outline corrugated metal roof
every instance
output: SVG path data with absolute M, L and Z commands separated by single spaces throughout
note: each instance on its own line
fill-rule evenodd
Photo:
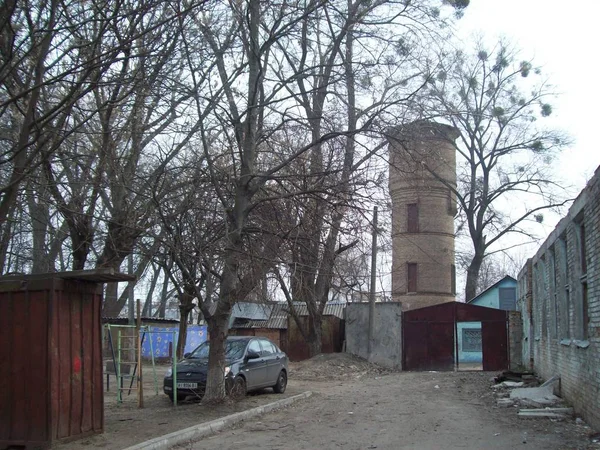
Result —
M 236 329 L 243 328 L 256 328 L 279 329 L 287 329 L 288 321 L 288 314 L 284 304 L 270 304 L 263 306 L 268 306 L 270 310 L 270 317 L 265 320 L 258 320 L 254 319 L 244 320 L 238 317 L 233 321 L 231 327 Z
M 175 319 L 158 318 L 150 317 L 142 317 L 141 320 L 143 324 L 150 323 L 175 324 L 179 324 L 179 320 Z M 121 325 L 128 324 L 128 317 L 102 317 L 102 323 L 109 324 L 116 324 Z
M 265 304 L 254 303 L 244 302 L 240 302 L 235 304 L 232 309 L 232 317 L 249 319 L 256 320 L 267 320 L 271 315 L 273 305 Z
M 344 319 L 344 311 L 347 303 L 329 303 L 325 305 L 323 313 L 324 316 L 335 316 L 341 319 Z M 297 314 L 301 316 L 305 316 L 308 315 L 308 309 L 305 303 L 294 303 L 294 307 Z M 287 309 L 288 308 L 286 304 Z
M 257 315 L 260 307 L 264 313 L 270 310 L 270 315 L 265 318 L 250 318 L 234 314 L 236 310 L 232 311 L 232 315 L 230 319 L 230 328 L 258 328 L 287 329 L 289 311 L 289 307 L 287 303 L 269 303 L 267 304 L 254 304 L 257 308 L 244 306 L 237 310 L 245 315 Z M 346 303 L 329 303 L 325 305 L 323 316 L 334 316 L 343 320 Z M 308 310 L 305 303 L 295 303 L 294 307 L 296 311 L 300 316 L 304 316 L 308 315 Z M 212 315 L 216 310 L 216 304 L 210 304 L 209 310 Z M 242 302 L 241 306 L 250 304 Z

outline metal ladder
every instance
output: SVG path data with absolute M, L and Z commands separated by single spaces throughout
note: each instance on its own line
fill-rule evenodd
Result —
M 138 354 L 141 350 L 140 346 L 142 345 L 146 335 L 147 327 L 141 327 L 138 335 L 138 328 L 134 325 L 113 325 L 107 324 L 107 328 L 109 344 L 112 358 L 112 367 L 117 380 L 117 401 L 122 404 L 123 398 L 123 392 L 127 390 L 129 396 L 132 390 L 137 390 L 137 383 L 135 387 L 133 382 L 137 382 L 138 365 Z M 154 356 L 152 353 L 152 362 L 155 381 L 155 390 L 157 391 L 155 367 L 154 366 Z M 117 348 L 115 354 L 115 346 L 113 340 L 113 330 L 117 332 L 117 339 L 116 337 Z M 126 378 L 130 380 L 128 388 L 125 385 Z M 107 391 L 109 384 L 107 377 Z M 129 333 L 124 332 L 129 330 Z

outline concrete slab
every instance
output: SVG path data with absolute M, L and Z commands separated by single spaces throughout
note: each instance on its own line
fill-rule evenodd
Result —
M 257 416 L 261 414 L 279 409 L 292 404 L 297 401 L 308 398 L 312 395 L 312 391 L 307 391 L 301 394 L 261 406 L 234 414 L 218 419 L 200 424 L 146 441 L 127 448 L 124 450 L 159 450 L 168 449 L 176 445 L 188 442 L 192 440 L 197 440 L 215 433 L 240 422 Z
M 526 413 L 537 414 L 542 415 L 547 413 L 556 414 L 564 414 L 573 415 L 573 408 L 569 407 L 559 408 L 551 408 L 547 407 L 542 409 L 520 409 L 518 413 Z
M 510 396 L 511 399 L 515 399 L 530 400 L 540 405 L 549 405 L 554 404 L 560 402 L 561 399 L 553 394 L 553 388 L 550 384 L 549 386 L 530 388 L 518 388 L 511 391 Z
M 526 384 L 523 382 L 505 381 L 500 383 L 493 386 L 493 388 L 497 389 L 498 388 L 515 388 L 522 387 Z

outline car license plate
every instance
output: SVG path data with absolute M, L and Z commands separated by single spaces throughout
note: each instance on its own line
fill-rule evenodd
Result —
M 198 383 L 180 382 L 177 383 L 177 388 L 180 389 L 184 388 L 187 389 L 195 389 L 198 387 Z

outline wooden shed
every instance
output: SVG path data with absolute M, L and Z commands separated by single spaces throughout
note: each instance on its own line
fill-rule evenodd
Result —
M 344 316 L 345 304 L 327 304 L 323 312 L 322 323 L 322 353 L 334 353 L 343 351 L 343 344 L 345 333 L 345 323 Z M 293 317 L 289 316 L 288 319 L 287 342 L 287 347 L 286 352 L 291 361 L 300 361 L 310 358 L 309 348 L 296 322 Z M 296 304 L 295 308 L 300 320 L 304 327 L 308 325 L 308 312 L 305 304 Z
M 287 338 L 288 316 L 287 312 L 281 304 L 268 305 L 270 311 L 268 319 L 264 320 L 236 318 L 230 327 L 229 334 L 237 336 L 256 336 L 268 338 L 277 345 L 285 352 L 287 352 Z
M 0 449 L 16 446 L 28 449 L 49 447 L 54 441 L 74 439 L 103 431 L 102 337 L 101 330 L 102 283 L 131 280 L 135 277 L 116 273 L 111 270 L 93 270 L 36 275 L 0 276 L 0 406 Z

